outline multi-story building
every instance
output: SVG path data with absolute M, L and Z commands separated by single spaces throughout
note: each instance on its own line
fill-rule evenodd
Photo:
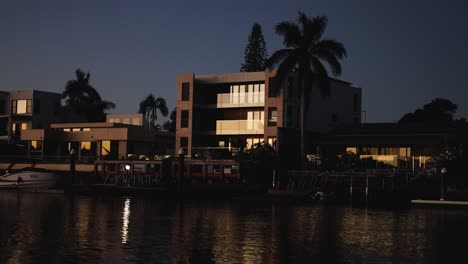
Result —
M 0 140 L 14 142 L 20 139 L 21 131 L 34 128 L 47 128 L 50 124 L 59 120 L 60 116 L 61 94 L 34 90 L 15 90 L 17 91 L 4 92 L 0 92 Z
M 297 138 L 297 133 L 300 122 L 300 103 L 298 91 L 299 79 L 296 72 L 292 72 L 280 86 L 275 88 L 275 72 L 266 71 L 209 75 L 186 74 L 178 76 L 177 91 L 177 108 L 176 149 L 185 148 L 188 155 L 193 155 L 208 148 L 225 148 L 230 150 L 250 147 L 255 143 L 266 142 L 279 150 L 285 144 L 298 144 L 291 138 Z M 361 89 L 353 86 L 347 82 L 331 78 L 331 85 L 330 96 L 324 97 L 319 93 L 318 89 L 313 89 L 306 97 L 305 126 L 308 136 L 312 133 L 323 133 L 338 125 L 360 123 L 361 117 Z

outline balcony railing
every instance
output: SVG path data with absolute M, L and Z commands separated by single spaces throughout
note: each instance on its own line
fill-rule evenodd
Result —
M 231 135 L 252 134 L 264 134 L 264 120 L 218 120 L 216 124 L 216 135 Z
M 264 102 L 265 94 L 264 92 L 248 92 L 246 93 L 226 93 L 217 95 L 217 108 L 224 108 L 245 107 L 259 107 L 264 106 Z

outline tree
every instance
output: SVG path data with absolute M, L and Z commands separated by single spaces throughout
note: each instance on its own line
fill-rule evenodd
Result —
M 62 99 L 65 99 L 65 107 L 69 109 L 73 112 L 81 116 L 84 116 L 87 120 L 91 122 L 104 121 L 105 119 L 106 111 L 115 108 L 115 104 L 109 101 L 103 100 L 95 88 L 90 83 L 90 73 L 85 73 L 80 69 L 75 70 L 76 80 L 70 80 L 66 83 L 65 90 L 62 94 Z
M 305 165 L 304 134 L 305 124 L 304 115 L 307 101 L 305 99 L 312 88 L 316 83 L 323 97 L 330 94 L 330 81 L 327 70 L 322 62 L 325 62 L 330 68 L 334 76 L 341 76 L 342 68 L 339 60 L 343 59 L 347 54 L 346 50 L 343 44 L 333 39 L 321 39 L 326 28 L 328 21 L 326 17 L 309 17 L 302 12 L 299 12 L 298 23 L 290 22 L 280 22 L 275 28 L 277 34 L 283 37 L 283 41 L 286 48 L 277 51 L 266 61 L 266 67 L 271 70 L 274 66 L 279 64 L 276 74 L 276 88 L 281 89 L 281 83 L 292 70 L 297 70 L 299 75 L 300 83 L 298 87 L 300 96 L 300 159 L 302 169 Z
M 402 124 L 415 123 L 444 123 L 453 121 L 453 117 L 457 109 L 457 105 L 453 103 L 449 100 L 440 98 L 436 98 L 429 103 L 424 105 L 422 109 L 418 109 L 414 112 L 405 114 L 398 122 Z
M 165 122 L 163 125 L 163 129 L 170 132 L 175 132 L 176 128 L 176 115 L 177 111 L 175 107 L 174 109 L 170 115 L 170 120 Z
M 268 56 L 266 48 L 266 44 L 263 36 L 261 27 L 258 23 L 254 23 L 253 27 L 248 39 L 248 43 L 245 49 L 244 54 L 244 58 L 245 62 L 241 66 L 240 72 L 248 72 L 263 71 L 265 68 L 265 63 Z
M 149 129 L 151 128 L 156 130 L 160 130 L 161 129 L 160 125 L 156 123 L 158 117 L 157 116 L 157 111 L 159 111 L 163 116 L 167 116 L 168 114 L 168 108 L 167 108 L 165 99 L 160 97 L 156 98 L 151 94 L 149 94 L 140 104 L 139 113 L 142 113 L 148 121 Z

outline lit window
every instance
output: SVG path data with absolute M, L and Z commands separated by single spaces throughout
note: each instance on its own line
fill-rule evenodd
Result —
M 133 125 L 137 125 L 137 126 L 141 125 L 140 118 L 133 118 Z
M 90 131 L 90 128 L 83 128 L 82 132 L 83 131 Z
M 83 150 L 91 150 L 91 142 L 81 142 L 80 145 L 80 149 Z
M 17 100 L 16 110 L 16 114 L 26 114 L 27 112 L 27 100 Z
M 276 149 L 276 137 L 268 137 L 268 144 L 272 147 Z
M 74 132 L 78 132 L 82 129 L 78 128 L 72 128 L 72 131 Z
M 66 132 L 70 132 L 71 131 L 70 128 L 64 128 L 63 131 Z
M 115 121 L 115 119 L 113 118 L 109 118 L 109 123 L 114 123 Z
M 27 128 L 27 123 L 21 123 L 21 130 L 26 130 Z
M 111 146 L 111 141 L 102 141 L 101 146 L 101 154 L 102 156 L 106 156 L 110 154 Z
M 127 118 L 123 118 L 123 122 L 121 123 L 126 124 L 130 124 L 130 118 L 126 117 Z

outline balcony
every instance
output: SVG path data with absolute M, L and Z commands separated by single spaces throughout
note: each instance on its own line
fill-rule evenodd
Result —
M 217 108 L 226 108 L 247 107 L 263 107 L 264 103 L 265 93 L 263 92 L 248 92 L 244 93 L 226 93 L 217 95 Z
M 243 135 L 260 134 L 264 134 L 264 120 L 218 120 L 216 123 L 216 135 Z

